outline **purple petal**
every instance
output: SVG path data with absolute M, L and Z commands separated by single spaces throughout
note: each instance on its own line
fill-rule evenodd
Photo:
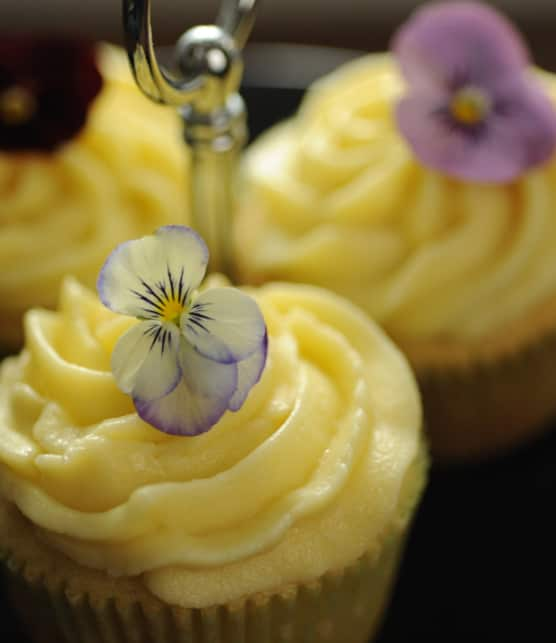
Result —
M 241 361 L 260 348 L 266 334 L 266 328 L 263 316 L 255 300 L 237 289 L 229 288 L 212 288 L 201 294 L 188 312 L 182 315 L 181 324 L 182 331 L 190 344 L 202 355 L 210 359 L 223 363 Z
M 493 148 L 492 155 L 512 157 L 517 168 L 513 175 L 508 174 L 508 180 L 528 169 L 545 162 L 553 155 L 556 145 L 556 109 L 550 98 L 543 92 L 536 79 L 525 73 L 509 80 L 504 86 L 499 87 L 493 114 L 489 120 L 489 143 Z
M 397 57 L 406 80 L 417 88 L 435 88 L 450 91 L 469 84 L 481 86 L 487 89 L 501 78 L 517 74 L 528 64 L 529 58 L 526 46 L 518 33 L 507 19 L 486 5 L 470 2 L 449 2 L 430 6 L 417 10 L 410 20 L 399 29 L 393 38 L 392 48 Z
M 169 395 L 154 401 L 146 401 L 134 397 L 134 403 L 138 414 L 142 419 L 156 428 L 166 433 L 176 435 L 196 435 L 208 431 L 218 421 L 228 408 L 229 399 L 223 398 L 204 397 L 197 395 L 190 390 L 185 380 L 181 379 L 178 385 Z
M 521 76 L 507 83 L 504 93 L 499 96 L 492 112 L 482 128 L 472 134 L 463 126 L 454 124 L 448 115 L 442 117 L 438 100 L 423 92 L 416 92 L 401 100 L 397 107 L 396 113 L 399 129 L 422 163 L 445 174 L 464 180 L 498 183 L 511 181 L 531 167 L 547 160 L 554 151 L 556 143 L 556 113 L 549 99 L 526 77 Z
M 229 403 L 229 409 L 236 412 L 243 404 L 253 386 L 259 381 L 264 369 L 266 362 L 268 346 L 268 338 L 265 332 L 265 337 L 259 348 L 250 356 L 237 364 L 238 370 L 238 378 L 236 390 Z
M 181 370 L 178 360 L 178 355 L 180 340 L 180 334 L 178 329 L 175 325 L 150 322 L 144 321 L 130 328 L 118 341 L 112 354 L 112 368 L 114 376 L 119 388 L 125 393 L 145 399 L 153 400 L 166 395 L 174 389 L 181 377 Z
M 185 226 L 172 225 L 159 228 L 153 235 L 122 243 L 110 255 L 101 269 L 97 283 L 99 296 L 104 305 L 116 312 L 140 318 L 153 318 L 157 316 L 157 304 L 162 300 L 181 298 L 199 285 L 205 273 L 208 257 L 208 250 L 202 238 L 193 230 Z
M 423 164 L 447 174 L 461 176 L 461 172 L 467 169 L 473 172 L 473 168 L 466 168 L 466 164 L 470 155 L 473 151 L 473 141 L 458 128 L 450 127 L 449 119 L 441 117 L 440 112 L 447 109 L 447 105 L 443 105 L 439 100 L 424 92 L 415 92 L 400 101 L 396 107 L 396 115 L 398 126 L 402 134 L 412 148 L 415 154 Z
M 220 364 L 201 356 L 183 342 L 180 354 L 180 361 L 184 376 L 173 391 L 165 397 L 152 401 L 134 397 L 134 403 L 140 417 L 160 430 L 170 434 L 183 435 L 194 435 L 208 431 L 216 423 L 229 407 L 230 400 L 237 386 L 237 364 Z

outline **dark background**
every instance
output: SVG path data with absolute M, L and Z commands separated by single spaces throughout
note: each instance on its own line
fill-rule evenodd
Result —
M 412 0 L 259 0 L 256 24 L 251 41 L 302 43 L 370 50 L 385 49 L 394 28 L 406 19 L 412 9 L 425 3 Z M 106 39 L 116 42 L 121 42 L 120 16 L 122 0 L 0 0 L 0 31 L 29 30 L 82 32 L 96 39 Z M 500 9 L 516 22 L 528 38 L 539 64 L 556 70 L 556 52 L 554 44 L 556 21 L 556 2 L 552 0 L 497 0 L 484 3 Z M 220 0 L 152 0 L 155 43 L 160 44 L 173 44 L 179 35 L 194 23 L 213 23 Z

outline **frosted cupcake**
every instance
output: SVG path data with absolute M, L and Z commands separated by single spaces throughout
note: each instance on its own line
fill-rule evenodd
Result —
M 425 467 L 417 386 L 403 357 L 381 331 L 347 301 L 314 287 L 280 284 L 246 292 L 225 288 L 214 280 L 197 291 L 206 263 L 206 249 L 195 233 L 184 227 L 165 227 L 152 236 L 122 245 L 107 261 L 98 284 L 102 301 L 129 316 L 107 310 L 95 295 L 72 279 L 64 283 L 58 313 L 35 309 L 26 315 L 26 348 L 19 356 L 6 359 L 0 370 L 0 548 L 11 573 L 13 598 L 29 612 L 37 604 L 36 634 L 46 631 L 52 640 L 117 640 L 214 642 L 265 641 L 317 641 L 365 643 L 376 628 L 387 599 L 408 525 L 423 485 Z
M 102 261 L 114 246 L 125 239 L 146 233 L 165 223 L 187 221 L 186 181 L 188 160 L 181 138 L 181 122 L 173 111 L 153 104 L 140 93 L 133 83 L 124 52 L 108 46 L 93 47 L 73 40 L 31 39 L 4 37 L 0 41 L 0 333 L 0 348 L 15 350 L 22 342 L 21 322 L 23 311 L 34 305 L 55 307 L 62 276 L 72 274 L 92 288 Z
M 404 350 L 416 372 L 421 386 L 433 453 L 442 459 L 478 458 L 504 451 L 533 437 L 556 411 L 556 370 L 553 347 L 556 327 L 556 220 L 552 214 L 556 203 L 556 82 L 550 74 L 530 69 L 524 45 L 511 26 L 488 7 L 470 3 L 444 3 L 421 9 L 398 33 L 394 41 L 395 55 L 370 55 L 348 64 L 310 88 L 296 117 L 267 132 L 249 151 L 245 164 L 246 194 L 237 227 L 239 274 L 251 283 L 280 279 L 319 284 L 350 298 L 379 322 Z

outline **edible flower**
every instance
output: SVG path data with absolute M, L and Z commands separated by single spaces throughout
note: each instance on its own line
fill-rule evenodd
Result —
M 219 420 L 226 410 L 236 411 L 241 407 L 251 389 L 259 379 L 265 366 L 267 350 L 267 334 L 265 322 L 256 302 L 238 289 L 221 287 L 197 291 L 204 277 L 208 261 L 208 249 L 201 236 L 186 226 L 171 225 L 159 228 L 153 235 L 125 242 L 115 249 L 102 267 L 97 284 L 100 300 L 110 309 L 121 314 L 135 317 L 140 320 L 121 336 L 112 352 L 112 369 L 117 384 L 124 393 L 131 395 L 139 416 L 158 429 L 170 434 L 193 435 L 207 431 Z
M 82 128 L 86 120 L 89 105 L 101 89 L 102 79 L 96 64 L 94 46 L 78 39 L 13 36 L 4 34 L 0 39 L 0 151 L 51 152 L 64 142 L 74 137 Z
M 408 92 L 397 105 L 396 112 L 398 127 L 418 158 L 427 166 L 457 178 L 476 182 L 506 182 L 514 179 L 527 170 L 548 160 L 556 147 L 556 111 L 529 69 L 529 54 L 521 37 L 505 18 L 487 6 L 472 2 L 449 2 L 420 9 L 396 34 L 392 46 L 408 85 Z

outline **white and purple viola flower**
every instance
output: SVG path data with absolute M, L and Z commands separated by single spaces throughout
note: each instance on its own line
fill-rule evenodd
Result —
M 487 6 L 472 2 L 451 2 L 432 5 L 419 10 L 396 34 L 393 41 L 393 49 L 408 85 L 408 92 L 397 105 L 396 114 L 399 129 L 423 164 L 459 179 L 481 182 L 505 182 L 513 180 L 528 169 L 547 161 L 554 152 L 556 144 L 556 111 L 529 68 L 530 61 L 526 46 L 520 36 L 506 19 Z
M 117 247 L 107 259 L 99 275 L 97 287 L 101 301 L 111 310 L 141 320 L 119 338 L 112 355 L 112 369 L 119 388 L 131 396 L 139 416 L 155 427 L 170 434 L 193 435 L 208 431 L 227 410 L 236 411 L 241 407 L 251 389 L 260 378 L 265 365 L 267 352 L 267 332 L 265 322 L 256 302 L 235 288 L 213 288 L 198 292 L 208 261 L 208 249 L 200 236 L 189 227 L 173 225 L 159 228 L 153 235 L 126 242 Z

